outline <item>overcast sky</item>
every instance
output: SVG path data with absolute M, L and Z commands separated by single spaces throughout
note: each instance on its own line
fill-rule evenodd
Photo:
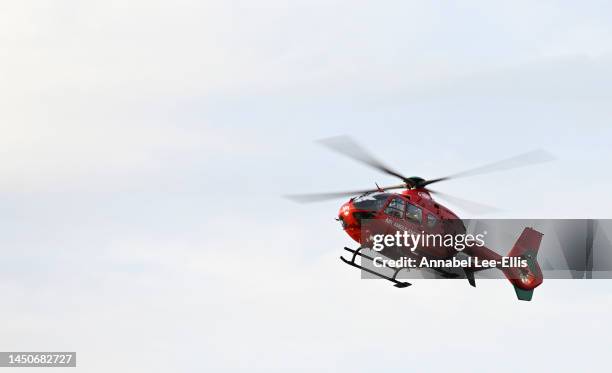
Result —
M 354 244 L 333 220 L 343 200 L 300 206 L 280 197 L 286 193 L 344 190 L 397 182 L 317 146 L 313 140 L 348 133 L 404 174 L 437 177 L 541 147 L 558 156 L 554 163 L 440 184 L 438 190 L 501 208 L 493 217 L 556 218 L 610 218 L 612 115 L 612 7 L 605 1 L 464 1 L 459 4 L 437 1 L 108 1 L 24 1 L 0 3 L 0 247 L 2 251 L 0 351 L 77 351 L 79 371 L 202 372 L 363 371 L 401 369 L 412 371 L 515 371 L 523 369 L 546 371 L 604 370 L 608 363 L 612 281 L 544 281 L 531 303 L 519 302 L 507 281 L 481 281 L 475 290 L 464 281 L 421 281 L 402 291 L 379 281 L 359 280 L 359 273 L 338 261 L 342 246 Z

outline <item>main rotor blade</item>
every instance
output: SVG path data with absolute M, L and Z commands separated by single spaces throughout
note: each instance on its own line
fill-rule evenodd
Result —
M 407 182 L 408 178 L 396 171 L 390 168 L 373 156 L 365 149 L 349 137 L 347 136 L 337 136 L 317 141 L 320 142 L 319 143 L 336 152 L 374 168 L 382 172 L 400 179 Z
M 340 198 L 345 197 L 356 196 L 381 190 L 401 189 L 406 188 L 404 184 L 386 187 L 366 190 L 346 191 L 335 192 L 325 193 L 303 194 L 285 195 L 285 197 L 295 202 L 304 203 L 318 202 L 328 200 Z
M 471 213 L 476 214 L 482 214 L 495 212 L 500 211 L 498 208 L 491 206 L 456 197 L 448 194 L 432 190 L 428 188 L 426 190 L 431 194 L 433 194 L 464 210 Z
M 551 161 L 556 159 L 552 154 L 542 149 L 538 149 L 509 158 L 465 171 L 453 174 L 445 177 L 428 180 L 418 186 L 424 186 L 446 180 L 478 175 L 528 166 Z

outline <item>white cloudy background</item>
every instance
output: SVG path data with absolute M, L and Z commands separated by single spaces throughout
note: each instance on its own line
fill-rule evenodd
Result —
M 349 133 L 404 173 L 433 178 L 542 146 L 560 157 L 556 163 L 443 184 L 438 189 L 504 209 L 495 216 L 518 217 L 611 218 L 612 66 L 612 9 L 606 1 L 466 1 L 459 4 L 434 1 L 56 1 L 7 1 L 0 4 L 0 290 L 0 351 L 78 351 L 78 372 L 179 372 L 404 371 L 605 371 L 608 365 L 612 281 L 545 281 L 531 303 L 518 302 L 510 285 L 503 281 L 481 281 L 475 290 L 462 281 L 418 281 L 411 289 L 399 290 L 379 281 L 360 281 L 358 272 L 338 262 L 341 247 L 352 243 L 333 220 L 341 201 L 299 206 L 281 198 L 284 193 L 360 188 L 393 181 L 316 146 L 312 140 Z

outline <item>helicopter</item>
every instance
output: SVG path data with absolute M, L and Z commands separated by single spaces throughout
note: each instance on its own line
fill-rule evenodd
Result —
M 343 248 L 353 255 L 350 259 L 340 256 L 344 263 L 391 282 L 398 288 L 405 288 L 413 284 L 397 278 L 401 270 L 410 268 L 401 265 L 391 266 L 393 274 L 386 274 L 369 265 L 364 265 L 364 260 L 376 263 L 379 259 L 365 252 L 372 249 L 372 239 L 379 233 L 418 232 L 425 235 L 466 235 L 465 225 L 460 217 L 433 197 L 439 197 L 465 210 L 471 210 L 479 213 L 493 211 L 494 208 L 433 190 L 430 185 L 448 180 L 512 169 L 555 160 L 551 154 L 543 150 L 536 150 L 443 177 L 427 179 L 415 176 L 407 177 L 377 159 L 363 147 L 347 136 L 339 136 L 318 141 L 329 149 L 381 172 L 401 180 L 400 184 L 368 189 L 326 193 L 287 195 L 289 199 L 302 203 L 315 202 L 350 197 L 340 208 L 336 219 L 349 237 L 360 245 L 357 249 Z M 543 283 L 543 275 L 536 258 L 543 235 L 531 227 L 525 227 L 512 248 L 505 257 L 482 245 L 474 245 L 463 250 L 442 245 L 422 245 L 409 249 L 405 247 L 387 247 L 379 253 L 389 259 L 455 261 L 458 255 L 469 260 L 468 265 L 461 267 L 462 274 L 441 266 L 433 266 L 426 268 L 442 278 L 456 278 L 464 275 L 471 286 L 476 287 L 475 272 L 485 269 L 494 268 L 500 269 L 513 286 L 518 299 L 528 301 L 532 299 L 534 289 Z M 501 264 L 509 259 L 523 264 L 509 267 Z M 480 267 L 474 263 L 494 263 L 489 267 Z M 356 262 L 357 256 L 361 258 L 360 264 Z M 400 190 L 397 194 L 392 190 Z

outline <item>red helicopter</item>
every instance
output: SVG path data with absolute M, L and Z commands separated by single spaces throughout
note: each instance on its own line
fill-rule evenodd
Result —
M 371 248 L 372 233 L 365 226 L 370 222 L 378 223 L 378 227 L 387 230 L 419 232 L 426 234 L 466 234 L 465 223 L 454 213 L 431 197 L 436 195 L 464 209 L 484 212 L 493 208 L 431 190 L 429 186 L 442 181 L 520 167 L 553 160 L 553 156 L 542 150 L 534 151 L 465 171 L 444 177 L 429 179 L 418 177 L 407 177 L 385 165 L 348 137 L 342 136 L 319 141 L 330 149 L 401 180 L 401 184 L 370 189 L 341 192 L 293 195 L 287 197 L 298 202 L 314 202 L 356 195 L 341 206 L 336 220 L 340 221 L 345 232 L 361 246 L 357 249 L 343 248 L 352 254 L 352 259 L 340 258 L 343 262 L 381 278 L 391 281 L 398 288 L 409 287 L 411 283 L 398 280 L 399 271 L 408 267 L 397 266 L 392 274 L 387 275 L 370 266 L 364 266 L 363 258 L 373 262 L 377 259 L 362 251 Z M 452 247 L 435 246 L 420 246 L 412 250 L 404 248 L 384 249 L 381 254 L 391 259 L 406 258 L 421 258 L 449 260 L 461 253 L 473 258 L 475 263 L 482 262 L 496 263 L 489 268 L 499 268 L 513 285 L 519 300 L 531 300 L 534 289 L 543 282 L 542 272 L 537 262 L 537 255 L 543 234 L 531 228 L 525 228 L 506 257 L 520 259 L 526 263 L 523 267 L 515 266 L 508 267 L 501 264 L 504 257 L 484 246 L 473 246 L 460 251 Z M 475 287 L 475 272 L 486 268 L 468 266 L 461 269 L 471 285 Z M 457 273 L 441 267 L 427 268 L 443 278 L 454 278 L 461 276 Z M 362 258 L 361 265 L 355 262 L 357 256 Z M 391 193 L 387 191 L 403 189 L 400 193 Z

